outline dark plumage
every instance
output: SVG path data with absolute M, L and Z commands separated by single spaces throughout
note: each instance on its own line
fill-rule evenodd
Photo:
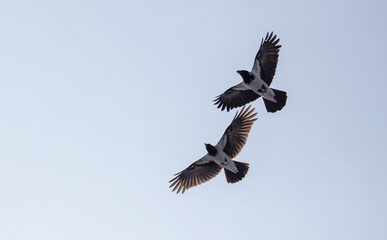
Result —
M 263 97 L 267 111 L 270 112 L 275 112 L 282 109 L 286 104 L 287 96 L 286 92 L 274 89 L 269 87 L 271 84 L 276 71 L 278 60 L 280 45 L 278 45 L 279 39 L 272 33 L 267 33 L 265 39 L 261 41 L 260 49 L 256 55 L 252 69 L 250 72 L 246 70 L 241 70 L 237 71 L 241 76 L 244 81 L 228 89 L 222 94 L 216 97 L 214 101 L 214 104 L 223 111 L 225 108 L 228 111 L 234 108 L 243 106 L 244 105 L 255 100 L 260 97 Z
M 215 155 L 219 152 L 218 151 L 215 147 L 210 144 L 205 144 L 206 148 L 207 151 L 209 155 L 213 156 L 217 156 Z
M 231 160 L 236 157 L 242 149 L 246 142 L 248 135 L 253 124 L 258 118 L 254 118 L 258 113 L 253 113 L 254 109 L 250 110 L 251 105 L 247 108 L 244 107 L 239 113 L 237 112 L 233 120 L 226 130 L 218 143 L 214 146 L 210 144 L 205 144 L 208 154 L 192 164 L 184 170 L 176 174 L 170 182 L 174 192 L 176 189 L 178 194 L 181 190 L 183 193 L 190 188 L 210 180 L 214 177 L 224 168 L 226 177 L 228 183 L 235 183 L 241 180 L 247 173 L 249 168 L 249 164 Z

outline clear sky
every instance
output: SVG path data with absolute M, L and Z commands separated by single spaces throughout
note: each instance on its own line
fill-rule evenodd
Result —
M 387 94 L 387 1 L 306 1 L 114 1 L 21 1 L 1 1 L 0 19 L 0 239 L 8 240 L 161 239 L 209 239 L 324 240 L 328 239 L 375 240 L 387 239 Z M 223 171 L 215 179 L 178 195 L 170 191 L 168 180 L 205 154 L 204 143 L 216 144 L 237 111 L 221 112 L 212 103 L 213 98 L 242 80 L 235 70 L 250 69 L 262 38 L 269 30 L 280 36 L 282 46 L 272 87 L 288 91 L 288 102 L 282 111 L 272 114 L 267 113 L 261 99 L 253 103 L 259 118 L 253 126 L 246 144 L 236 160 L 250 163 L 250 170 L 242 182 L 227 185 Z

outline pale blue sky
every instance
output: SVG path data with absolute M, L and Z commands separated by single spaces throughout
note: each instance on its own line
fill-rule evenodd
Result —
M 1 1 L 0 17 L 0 239 L 8 240 L 115 239 L 268 239 L 321 240 L 325 239 L 380 240 L 387 238 L 387 126 L 387 77 L 387 1 L 381 1 L 86 1 L 39 1 Z M 250 169 L 245 179 L 238 184 L 227 184 L 223 172 L 209 182 L 189 190 L 183 196 L 172 193 L 168 182 L 174 175 L 205 154 L 204 143 L 216 143 L 237 111 L 221 112 L 212 103 L 213 98 L 241 80 L 235 70 L 250 69 L 261 40 L 268 31 L 274 31 L 281 39 L 282 46 L 277 71 L 272 86 L 288 92 L 288 103 L 282 111 L 272 114 L 267 113 L 261 100 L 253 103 L 259 118 L 254 124 L 246 145 L 236 160 L 250 163 Z

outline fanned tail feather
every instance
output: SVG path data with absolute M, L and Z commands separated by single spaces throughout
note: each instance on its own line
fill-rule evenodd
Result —
M 263 98 L 267 111 L 270 112 L 274 113 L 275 112 L 282 109 L 286 104 L 287 97 L 287 93 L 283 91 L 275 89 L 272 88 L 275 94 L 274 98 L 275 98 L 277 102 L 276 103 L 271 101 L 264 98 Z
M 250 164 L 241 162 L 235 161 L 234 162 L 238 170 L 238 172 L 236 173 L 234 173 L 224 168 L 226 177 L 228 183 L 234 183 L 238 182 L 243 179 L 246 175 L 249 169 L 249 165 Z

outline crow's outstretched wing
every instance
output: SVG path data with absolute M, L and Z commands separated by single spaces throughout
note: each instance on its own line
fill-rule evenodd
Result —
M 260 97 L 260 95 L 259 95 L 250 89 L 249 89 L 243 82 L 239 84 L 232 87 L 227 90 L 222 94 L 216 97 L 214 101 L 218 108 L 221 108 L 222 112 L 226 107 L 227 111 L 228 111 L 234 108 L 243 106 L 248 103 L 253 101 Z
M 174 178 L 170 180 L 171 183 L 170 187 L 174 187 L 172 191 L 178 190 L 177 191 L 178 194 L 182 189 L 182 193 L 183 193 L 190 188 L 201 184 L 208 181 L 216 176 L 221 171 L 222 167 L 221 167 L 213 161 L 209 160 L 208 154 L 192 164 L 184 170 L 176 174 Z
M 246 110 L 244 106 L 239 113 L 237 112 L 232 122 L 228 127 L 220 140 L 216 145 L 220 148 L 232 159 L 236 157 L 242 149 L 246 142 L 249 133 L 254 122 L 258 119 L 254 117 L 258 114 L 252 112 L 256 109 L 254 108 L 250 110 L 251 105 L 246 108 Z
M 280 39 L 275 35 L 273 37 L 273 31 L 269 34 L 268 32 L 264 40 L 262 39 L 261 45 L 259 50 L 255 58 L 252 70 L 259 74 L 262 80 L 266 82 L 267 85 L 270 85 L 272 81 L 275 74 L 278 61 L 279 54 L 279 50 L 281 47 L 281 45 L 277 45 Z

